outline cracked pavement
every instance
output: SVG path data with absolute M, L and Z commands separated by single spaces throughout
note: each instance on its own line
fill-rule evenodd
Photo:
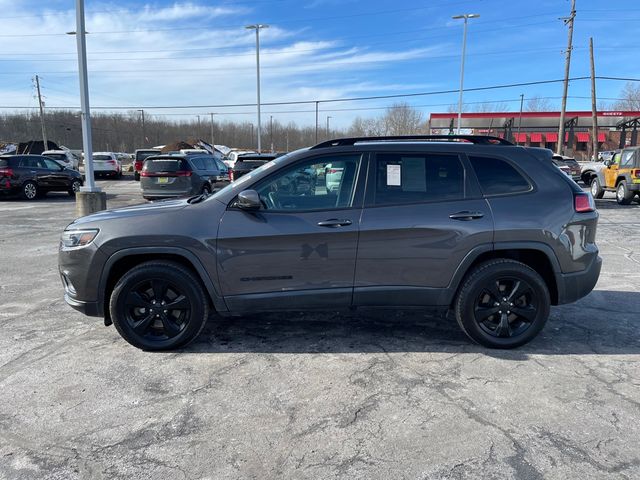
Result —
M 11 200 L 0 200 L 0 479 L 169 479 L 251 479 L 292 478 L 405 479 L 474 478 L 565 479 L 640 478 L 640 236 L 640 204 L 619 208 L 611 194 L 597 202 L 601 215 L 597 240 L 605 263 L 596 291 L 575 304 L 552 308 L 550 320 L 541 334 L 530 344 L 513 351 L 491 351 L 469 343 L 453 321 L 430 317 L 418 311 L 353 314 L 272 314 L 211 321 L 198 341 L 182 352 L 146 353 L 131 347 L 99 319 L 85 317 L 64 304 L 56 266 L 58 235 L 74 215 L 74 202 L 66 196 L 52 194 L 33 203 Z M 137 183 L 128 180 L 105 182 L 110 207 L 141 202 Z

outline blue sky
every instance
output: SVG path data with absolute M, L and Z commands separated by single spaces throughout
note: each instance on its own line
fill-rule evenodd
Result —
M 272 25 L 261 34 L 262 102 L 294 101 L 384 95 L 458 89 L 463 22 L 450 19 L 457 13 L 477 13 L 482 16 L 469 24 L 465 87 L 473 87 L 562 78 L 567 29 L 558 18 L 569 14 L 569 0 L 481 0 L 453 1 L 330 0 L 116 1 L 106 2 L 86 0 L 91 103 L 95 107 L 129 106 L 177 120 L 189 120 L 213 110 L 226 119 L 254 121 L 251 107 L 156 109 L 152 106 L 193 106 L 255 102 L 255 36 L 242 25 L 259 22 Z M 3 16 L 0 86 L 0 107 L 36 107 L 32 77 L 39 73 L 48 107 L 79 108 L 75 38 L 63 33 L 75 29 L 74 0 L 0 0 Z M 640 77 L 640 67 L 635 59 L 640 3 L 632 0 L 613 1 L 578 0 L 571 76 L 589 75 L 588 38 L 594 36 L 597 75 Z M 472 109 L 480 102 L 499 102 L 511 110 L 519 109 L 519 95 L 547 97 L 556 108 L 560 105 L 561 83 L 466 93 L 465 100 Z M 346 126 L 357 116 L 377 116 L 396 99 L 321 104 L 321 119 L 330 114 L 334 126 Z M 311 125 L 315 118 L 311 105 L 263 106 L 264 114 L 284 123 L 291 121 Z M 444 111 L 458 100 L 456 93 L 403 99 L 425 113 Z M 590 109 L 588 81 L 576 81 L 570 85 L 569 109 Z M 598 96 L 607 99 L 618 97 L 623 82 L 599 81 Z

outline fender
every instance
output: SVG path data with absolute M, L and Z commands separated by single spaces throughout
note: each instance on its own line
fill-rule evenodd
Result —
M 208 273 L 197 256 L 188 250 L 178 247 L 137 247 L 127 248 L 119 250 L 110 256 L 105 263 L 102 270 L 98 287 L 98 305 L 104 305 L 104 297 L 110 272 L 113 266 L 117 261 L 129 256 L 149 254 L 169 254 L 179 256 L 189 261 L 196 271 L 199 277 L 202 281 L 211 300 L 217 312 L 225 312 L 228 310 L 223 298 L 219 295 L 215 286 Z

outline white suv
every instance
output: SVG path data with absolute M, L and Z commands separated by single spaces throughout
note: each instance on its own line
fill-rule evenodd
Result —
M 94 172 L 95 175 L 105 175 L 112 176 L 119 179 L 122 175 L 122 166 L 115 153 L 111 152 L 94 152 L 92 158 L 93 158 Z
M 53 159 L 57 161 L 69 169 L 78 170 L 79 164 L 79 160 L 71 151 L 67 150 L 47 150 L 42 153 L 42 155 Z

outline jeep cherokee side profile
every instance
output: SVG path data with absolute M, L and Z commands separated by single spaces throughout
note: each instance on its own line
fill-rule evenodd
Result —
M 59 255 L 59 268 L 68 304 L 87 315 L 103 317 L 132 345 L 149 351 L 182 347 L 198 336 L 211 311 L 223 316 L 253 312 L 416 307 L 454 313 L 461 328 L 473 341 L 491 348 L 513 348 L 527 343 L 540 332 L 548 318 L 550 306 L 572 302 L 588 294 L 596 284 L 602 264 L 595 241 L 598 215 L 591 194 L 584 192 L 552 163 L 550 150 L 515 146 L 498 137 L 456 136 L 365 137 L 333 140 L 283 156 L 245 175 L 212 196 L 166 201 L 102 212 L 75 220 L 63 232 Z M 323 173 L 328 166 L 342 171 L 338 185 L 328 190 Z M 299 181 L 317 173 L 313 182 Z

